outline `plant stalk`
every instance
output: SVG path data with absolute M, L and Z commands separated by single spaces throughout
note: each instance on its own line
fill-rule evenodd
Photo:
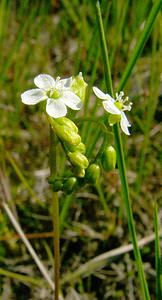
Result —
M 155 240 L 155 260 L 156 278 L 156 299 L 159 300 L 162 298 L 162 285 L 161 264 L 161 255 L 159 231 L 159 227 L 158 212 L 158 207 L 156 202 L 155 201 L 154 208 L 154 222 Z
M 129 233 L 133 244 L 134 252 L 140 281 L 144 299 L 148 300 L 151 298 L 150 297 L 144 272 L 143 267 L 142 261 L 139 248 L 138 246 L 136 233 L 135 228 L 130 200 L 129 195 L 129 190 L 126 176 L 126 172 L 124 156 L 122 142 L 119 129 L 119 125 L 115 124 L 113 127 L 114 136 L 116 149 L 117 153 L 117 163 L 118 165 L 121 182 L 121 186 L 122 194 L 125 205 L 127 216 Z M 103 58 L 105 71 L 105 81 L 107 89 L 107 91 L 113 98 L 114 96 L 111 75 L 111 73 L 109 59 L 108 52 L 103 24 L 100 7 L 99 1 L 97 1 L 97 6 L 96 4 L 97 12 L 96 10 L 98 24 L 100 35 L 102 51 Z
M 54 237 L 53 235 L 54 243 L 54 279 L 55 287 L 54 296 L 54 300 L 59 300 L 60 277 L 60 239 L 59 210 L 59 203 L 58 194 L 57 192 L 53 192 L 52 203 L 52 213 L 53 227 Z M 55 178 L 57 174 L 57 166 L 56 162 L 57 158 L 56 157 L 57 153 L 56 150 L 57 142 L 57 138 L 53 131 L 51 127 L 50 128 L 50 164 L 51 178 Z

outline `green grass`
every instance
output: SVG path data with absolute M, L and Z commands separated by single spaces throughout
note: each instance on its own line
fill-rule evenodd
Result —
M 20 223 L 26 233 L 39 233 L 52 231 L 51 206 L 52 193 L 48 184 L 49 130 L 47 121 L 41 105 L 27 107 L 21 103 L 20 94 L 27 89 L 34 88 L 33 79 L 38 73 L 47 73 L 53 76 L 67 77 L 82 71 L 88 85 L 86 101 L 83 110 L 77 115 L 71 114 L 87 147 L 87 155 L 91 162 L 94 162 L 104 141 L 114 145 L 113 134 L 107 135 L 104 120 L 100 117 L 103 113 L 99 101 L 93 95 L 92 88 L 94 84 L 109 93 L 112 89 L 110 78 L 112 78 L 113 91 L 123 90 L 133 103 L 133 109 L 128 115 L 132 125 L 132 134 L 127 139 L 122 132 L 122 148 L 118 127 L 114 128 L 115 142 L 118 152 L 118 166 L 122 181 L 120 182 L 118 170 L 107 172 L 102 171 L 99 186 L 79 183 L 76 191 L 70 195 L 60 194 L 61 268 L 62 290 L 65 296 L 71 286 L 79 296 L 87 294 L 88 299 L 128 299 L 133 292 L 134 299 L 147 299 L 147 288 L 142 275 L 145 298 L 140 295 L 137 268 L 134 263 L 134 256 L 129 253 L 129 260 L 125 255 L 117 256 L 89 274 L 82 273 L 80 278 L 74 282 L 66 280 L 68 273 L 79 270 L 82 265 L 101 254 L 129 243 L 130 239 L 125 215 L 124 204 L 128 204 L 128 187 L 138 239 L 148 235 L 154 230 L 154 220 L 155 218 L 156 249 L 155 254 L 151 243 L 141 250 L 142 259 L 151 299 L 159 296 L 160 284 L 160 266 L 158 262 L 159 251 L 157 214 L 153 217 L 152 199 L 157 199 L 159 211 L 161 210 L 160 169 L 161 162 L 160 139 L 161 122 L 160 117 L 161 109 L 160 102 L 161 42 L 162 34 L 160 5 L 161 1 L 115 1 L 100 1 L 106 42 L 108 46 L 110 63 L 109 74 L 104 69 L 106 62 L 105 54 L 106 48 L 102 49 L 98 33 L 98 25 L 96 21 L 95 1 L 66 0 L 62 1 L 13 1 L 1 0 L 0 5 L 0 119 L 0 169 L 8 179 L 7 186 L 11 196 L 12 206 L 16 211 Z M 23 294 L 25 299 L 40 299 L 33 278 L 40 278 L 38 271 L 21 240 L 16 241 L 10 238 L 15 232 L 2 208 L 0 214 L 0 268 L 7 272 L 0 276 L 0 296 L 3 300 L 6 283 L 13 296 Z M 53 243 L 51 237 L 46 240 L 36 238 L 31 243 L 51 275 L 53 267 L 52 263 Z M 69 176 L 64 152 L 59 145 L 58 152 L 59 176 Z M 21 273 L 25 275 L 17 281 L 11 275 Z M 51 292 L 45 284 L 46 298 L 51 298 Z M 153 275 L 155 269 L 154 262 L 156 256 L 157 282 Z M 123 166 L 123 155 L 123 150 L 127 174 L 127 182 Z M 127 271 L 128 260 L 132 273 Z M 29 278 L 29 282 L 25 286 L 22 282 Z M 1 237 L 6 237 L 7 241 L 1 241 Z M 138 248 L 136 254 L 139 258 Z
M 158 212 L 158 208 L 156 203 L 155 202 L 154 209 L 154 221 L 155 239 L 155 257 L 156 275 L 156 298 L 160 300 L 162 295 L 162 284 L 161 267 L 161 251 L 160 246 L 159 229 Z

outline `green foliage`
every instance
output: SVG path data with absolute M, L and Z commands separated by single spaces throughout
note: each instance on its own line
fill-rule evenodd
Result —
M 48 154 L 49 142 L 48 123 L 40 105 L 31 107 L 22 105 L 19 94 L 32 87 L 33 78 L 40 73 L 47 73 L 55 77 L 77 76 L 73 84 L 76 91 L 82 85 L 81 97 L 84 103 L 83 109 L 76 115 L 69 111 L 67 118 L 60 119 L 52 126 L 58 135 L 57 152 L 58 178 L 54 178 L 60 185 L 60 216 L 62 275 L 62 289 L 65 295 L 71 284 L 80 296 L 90 299 L 117 299 L 121 297 L 131 299 L 142 299 L 132 254 L 128 259 L 123 254 L 104 261 L 102 268 L 95 259 L 97 255 L 129 243 L 127 224 L 122 201 L 120 195 L 120 186 L 117 169 L 100 175 L 98 166 L 96 172 L 92 166 L 100 163 L 103 141 L 107 135 L 106 143 L 113 144 L 113 135 L 104 123 L 108 116 L 102 119 L 103 112 L 99 101 L 93 97 L 92 86 L 97 85 L 106 92 L 110 92 L 111 86 L 105 86 L 104 69 L 107 63 L 103 64 L 95 14 L 95 1 L 66 0 L 62 1 L 13 1 L 1 0 L 0 5 L 0 41 L 1 45 L 0 58 L 0 140 L 0 168 L 8 179 L 6 184 L 12 209 L 23 227 L 25 233 L 32 236 L 32 244 L 39 256 L 48 266 L 50 273 L 53 267 L 51 261 L 53 247 L 51 239 L 52 234 L 51 211 L 51 192 L 48 184 Z M 133 132 L 129 138 L 122 136 L 132 206 L 135 218 L 136 229 L 140 237 L 149 235 L 153 230 L 153 213 L 151 199 L 158 199 L 159 212 L 162 204 L 160 186 L 161 169 L 160 162 L 161 154 L 160 149 L 161 111 L 160 100 L 161 46 L 160 42 L 162 35 L 162 19 L 158 12 L 162 1 L 112 1 L 102 0 L 101 5 L 106 41 L 108 43 L 113 87 L 115 91 L 123 89 L 134 103 L 130 118 Z M 50 299 L 52 292 L 45 284 L 45 279 L 40 286 L 37 269 L 22 242 L 15 234 L 7 216 L 2 209 L 0 236 L 0 264 L 1 268 L 0 285 L 0 298 L 5 299 L 6 285 L 12 299 L 23 295 L 24 299 L 39 299 L 41 292 L 46 294 L 46 299 Z M 156 284 L 154 276 L 154 255 L 152 244 L 147 244 L 147 252 L 141 251 L 143 261 L 147 262 L 145 270 L 151 296 L 151 300 L 155 298 L 155 287 L 159 291 L 160 276 L 158 275 Z M 90 164 L 87 169 L 69 167 L 69 160 L 66 153 L 77 151 L 87 167 L 87 156 Z M 92 276 L 81 266 L 94 257 Z M 67 275 L 68 271 L 76 271 L 80 268 L 81 272 L 73 284 Z M 156 258 L 159 257 L 157 231 L 156 226 Z M 86 84 L 77 74 L 82 71 Z M 3 194 L 0 183 L 0 202 Z M 76 178 L 79 174 L 86 178 Z

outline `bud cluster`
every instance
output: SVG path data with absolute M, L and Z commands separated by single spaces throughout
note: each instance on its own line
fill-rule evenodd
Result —
M 82 143 L 80 135 L 78 133 L 78 129 L 74 122 L 69 119 L 65 117 L 64 117 L 56 119 L 50 118 L 50 121 L 52 128 L 59 139 L 63 145 L 67 155 L 71 163 L 74 167 L 75 174 L 79 177 L 84 177 L 85 173 L 85 169 L 87 168 L 89 164 L 88 160 L 85 155 L 85 150 L 86 152 L 85 145 Z

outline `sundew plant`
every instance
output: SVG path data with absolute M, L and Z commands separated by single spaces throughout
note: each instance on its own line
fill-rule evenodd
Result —
M 162 1 L 109 1 L 81 1 L 76 0 L 23 2 L 2 0 L 0 4 L 0 40 L 2 44 L 0 58 L 1 65 L 0 70 L 1 102 L 0 106 L 1 122 L 0 153 L 0 299 L 53 299 L 57 300 L 88 299 L 162 299 L 161 246 L 160 214 L 161 210 L 160 173 L 160 106 L 158 102 L 160 91 L 161 25 L 160 10 Z

